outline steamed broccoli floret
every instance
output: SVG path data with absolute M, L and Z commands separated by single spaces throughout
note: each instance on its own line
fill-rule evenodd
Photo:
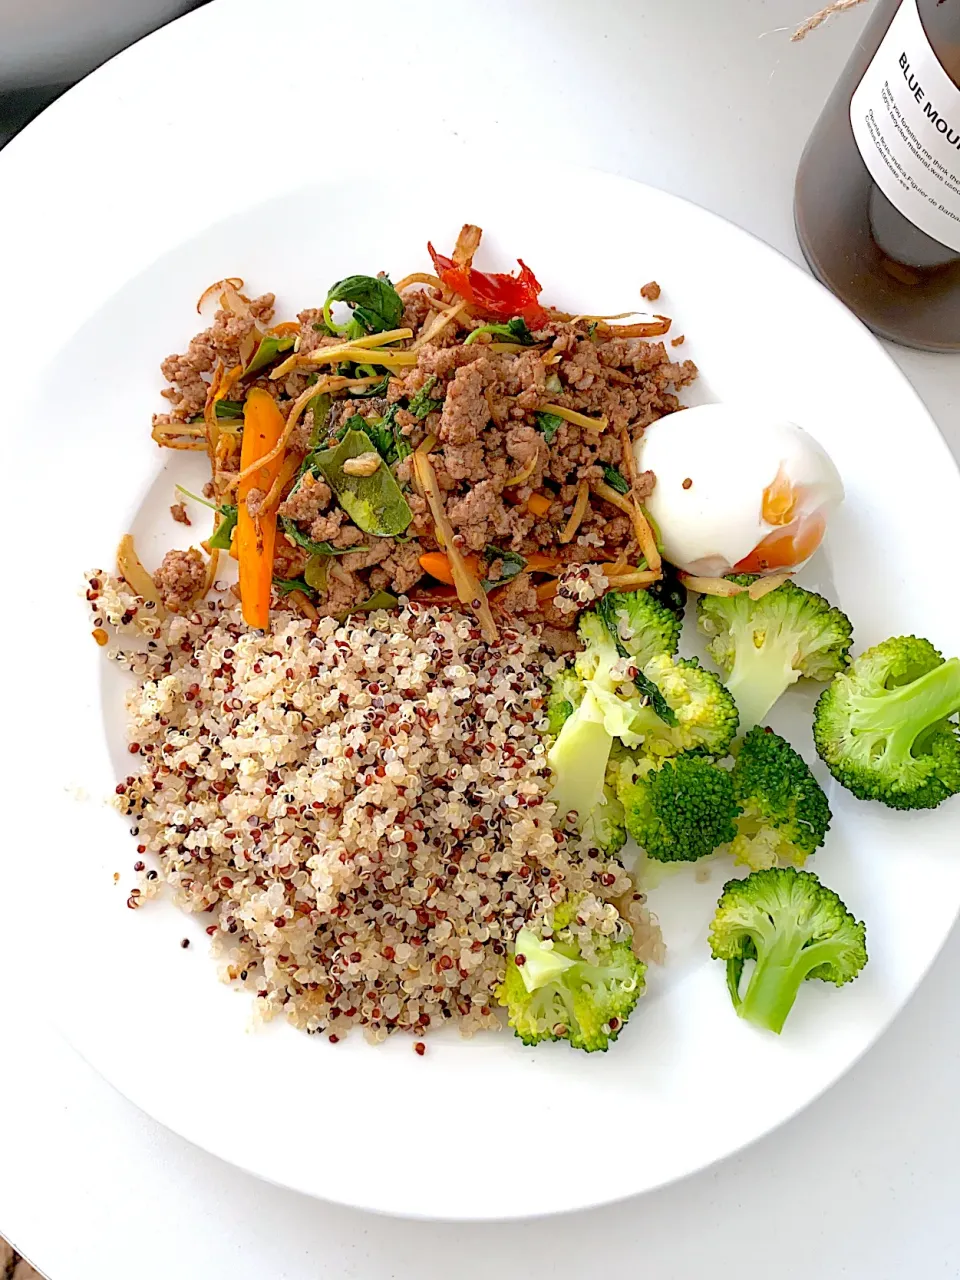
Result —
M 552 945 L 548 945 L 528 926 L 519 932 L 513 952 L 508 957 L 504 981 L 497 990 L 498 1002 L 508 1010 L 508 1021 L 524 1044 L 531 1045 L 550 1040 L 567 1039 L 571 1046 L 589 1052 L 605 1050 L 616 1039 L 643 992 L 645 966 L 631 951 L 629 927 L 624 923 L 611 938 L 592 930 L 586 948 L 582 944 L 579 931 L 572 927 L 574 912 L 562 914 L 559 908 L 555 914 Z
M 814 737 L 818 753 L 837 780 L 860 799 L 874 799 L 896 809 L 930 809 L 960 791 L 960 741 L 957 724 L 950 719 L 960 710 L 960 659 L 945 661 L 929 641 L 909 636 L 891 638 L 863 653 L 845 672 L 839 673 L 818 700 L 814 716 Z
M 779 1034 L 795 1000 L 802 981 L 812 977 L 839 985 L 855 979 L 866 963 L 865 926 L 855 920 L 837 894 L 823 886 L 814 874 L 790 867 L 763 870 L 725 884 L 711 927 L 709 938 L 713 958 L 726 961 L 728 989 L 740 1017 Z M 744 962 L 749 959 L 757 960 L 744 993 L 740 991 Z
M 823 842 L 832 817 L 826 797 L 803 758 L 784 739 L 770 730 L 755 726 L 745 736 L 732 771 L 734 795 L 742 811 L 736 822 L 737 834 L 730 848 L 735 860 L 757 870 L 785 863 L 801 865 Z
M 630 724 L 634 732 L 642 737 L 643 752 L 656 757 L 670 756 L 691 751 L 721 757 L 727 753 L 738 728 L 738 711 L 733 697 L 718 677 L 701 666 L 696 659 L 672 659 L 666 655 L 652 658 L 643 669 L 643 674 L 659 691 L 674 723 L 669 723 L 649 705 L 639 709 Z
M 546 705 L 546 710 L 548 721 L 548 732 L 553 736 L 557 735 L 565 722 L 582 700 L 583 692 L 583 685 L 572 668 L 566 668 L 553 677 Z
M 578 706 L 564 721 L 558 737 L 548 753 L 548 761 L 554 774 L 551 798 L 557 804 L 560 822 L 573 810 L 577 815 L 577 827 L 588 844 L 610 857 L 619 852 L 626 840 L 623 808 L 615 793 L 615 775 L 607 769 L 614 740 L 603 724 L 603 712 L 588 688 Z
M 594 811 L 584 833 L 595 848 L 608 857 L 612 857 L 619 853 L 627 841 L 625 811 L 617 791 L 618 765 L 612 757 L 608 762 L 605 779 L 603 801 Z
M 847 616 L 819 595 L 787 581 L 754 602 L 745 591 L 733 597 L 701 596 L 698 605 L 700 629 L 712 638 L 707 649 L 725 675 L 727 686 L 738 704 L 741 731 L 761 722 L 782 693 L 801 676 L 824 682 L 847 664 L 853 629 Z M 729 579 L 745 586 L 755 581 L 757 575 L 738 575 Z
M 622 654 L 617 638 L 599 612 L 593 610 L 582 613 L 578 625 L 578 633 L 585 648 L 575 657 L 574 668 L 581 682 L 589 688 L 601 713 L 607 731 L 631 746 L 638 745 L 640 739 L 631 727 L 636 707 L 640 705 L 640 696 L 625 674 L 627 663 Z
M 613 739 L 604 725 L 603 714 L 591 690 L 587 689 L 578 707 L 565 721 L 557 738 L 548 752 L 548 762 L 553 772 L 552 800 L 556 803 L 561 819 L 572 810 L 576 812 L 581 829 L 594 810 L 604 802 L 606 772 Z
M 660 861 L 694 861 L 711 853 L 719 846 L 732 841 L 736 835 L 734 820 L 738 813 L 730 772 L 702 757 L 680 756 L 644 773 L 622 792 L 628 831 L 650 858 Z
M 618 645 L 621 656 L 628 657 L 636 667 L 643 667 L 652 658 L 659 655 L 673 655 L 677 652 L 682 622 L 675 614 L 652 598 L 647 591 L 639 590 L 631 593 L 609 592 L 597 604 L 595 609 Z

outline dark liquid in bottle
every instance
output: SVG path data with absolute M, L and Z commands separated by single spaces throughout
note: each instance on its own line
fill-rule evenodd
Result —
M 861 156 L 850 124 L 850 101 L 899 7 L 899 0 L 873 0 L 875 10 L 852 57 L 826 105 L 803 154 L 796 184 L 795 218 L 799 242 L 812 271 L 876 333 L 901 344 L 937 351 L 960 351 L 960 253 L 925 234 L 898 211 L 873 180 Z M 955 84 L 960 84 L 960 0 L 919 0 L 919 13 L 927 38 L 942 66 Z

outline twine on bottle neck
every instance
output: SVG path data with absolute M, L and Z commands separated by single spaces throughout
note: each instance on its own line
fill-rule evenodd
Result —
M 811 32 L 819 27 L 834 15 L 854 8 L 865 2 L 865 0 L 834 0 L 805 21 L 793 34 L 790 39 L 795 42 L 802 40 Z

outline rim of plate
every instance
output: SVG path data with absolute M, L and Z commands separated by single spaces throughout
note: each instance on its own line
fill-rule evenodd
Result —
M 774 1118 L 745 1125 L 741 1136 L 720 1135 L 715 1143 L 705 1143 L 699 1155 L 646 1180 L 640 1176 L 623 1188 L 579 1191 L 554 1203 L 531 1203 L 514 1209 L 502 1193 L 487 1207 L 457 1206 L 446 1195 L 440 1208 L 420 1207 L 404 1186 L 389 1195 L 380 1184 L 373 1199 L 366 1198 L 362 1182 L 356 1178 L 341 1195 L 336 1186 L 316 1183 L 300 1169 L 292 1175 L 268 1160 L 246 1158 L 233 1136 L 211 1131 L 193 1116 L 183 1122 L 172 1099 L 158 1100 L 136 1070 L 136 1059 L 107 1063 L 99 1046 L 86 1042 L 82 1027 L 71 1017 L 63 1018 L 67 1038 L 95 1068 L 136 1104 L 188 1140 L 267 1180 L 357 1207 L 414 1217 L 495 1219 L 536 1216 L 613 1202 L 687 1176 L 738 1151 L 800 1112 L 852 1066 L 887 1027 L 923 977 L 949 933 L 948 923 L 929 945 L 923 961 L 839 1066 Z M 852 315 L 801 268 L 751 234 L 693 203 L 625 178 L 563 166 L 571 180 L 594 189 L 600 197 L 645 209 L 681 224 L 703 224 L 707 238 L 740 247 L 743 257 L 776 278 L 789 279 L 791 292 L 805 293 L 814 312 L 830 318 L 828 327 L 840 330 L 856 354 L 882 374 L 884 383 L 910 414 L 910 422 L 928 460 L 941 470 L 940 480 L 960 496 L 960 477 L 955 460 L 915 391 L 884 349 Z M 162 254 L 150 267 L 127 282 L 116 295 L 97 307 L 49 364 L 50 370 L 74 343 L 144 277 L 157 273 L 166 261 L 176 259 L 191 246 L 211 240 L 233 221 L 258 217 L 262 204 L 226 219 Z M 483 153 L 474 149 L 450 169 L 466 190 L 482 187 L 486 161 Z M 352 179 L 338 174 L 331 181 L 279 195 L 277 205 L 303 199 L 308 191 L 344 188 Z M 417 215 L 424 239 L 431 232 L 429 212 Z M 960 909 L 959 896 L 948 913 L 951 923 Z M 573 1094 L 579 1095 L 579 1083 L 565 1072 Z M 548 298 L 558 290 L 549 278 L 544 291 Z M 759 1061 L 774 1062 L 766 1048 Z M 146 372 L 143 381 L 144 398 L 149 394 Z M 536 247 L 522 251 L 533 258 Z M 118 845 L 123 834 L 118 825 L 116 831 Z M 22 701 L 18 690 L 13 706 Z M 206 975 L 213 982 L 212 965 Z M 615 1061 L 620 1046 L 609 1057 Z M 469 206 L 469 195 L 460 202 Z

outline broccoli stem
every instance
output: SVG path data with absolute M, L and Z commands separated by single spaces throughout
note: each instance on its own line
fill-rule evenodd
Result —
M 754 648 L 751 640 L 750 645 L 738 643 L 734 665 L 726 684 L 736 703 L 740 714 L 739 727 L 741 734 L 755 725 L 762 723 L 773 705 L 787 688 L 799 679 L 799 670 L 794 666 L 786 647 L 782 642 L 769 642 L 770 648 L 761 652 Z
M 589 689 L 578 709 L 566 720 L 556 741 L 548 754 L 548 760 L 555 774 L 551 798 L 557 804 L 560 820 L 569 812 L 576 811 L 582 825 L 603 800 L 606 768 L 613 742 L 602 721 L 602 713 Z
M 951 658 L 915 680 L 876 696 L 851 697 L 851 703 L 854 713 L 852 727 L 855 733 L 882 733 L 888 738 L 888 749 L 896 753 L 908 754 L 920 734 L 929 727 L 952 716 L 960 707 L 960 658 Z
M 758 955 L 756 966 L 748 981 L 747 990 L 739 1000 L 738 1015 L 756 1025 L 779 1034 L 795 1002 L 800 987 L 812 969 L 818 965 L 834 958 L 834 950 L 829 942 L 817 943 L 804 947 L 807 934 L 787 929 L 782 936 L 777 936 L 769 949 Z M 728 986 L 731 977 L 728 965 Z

